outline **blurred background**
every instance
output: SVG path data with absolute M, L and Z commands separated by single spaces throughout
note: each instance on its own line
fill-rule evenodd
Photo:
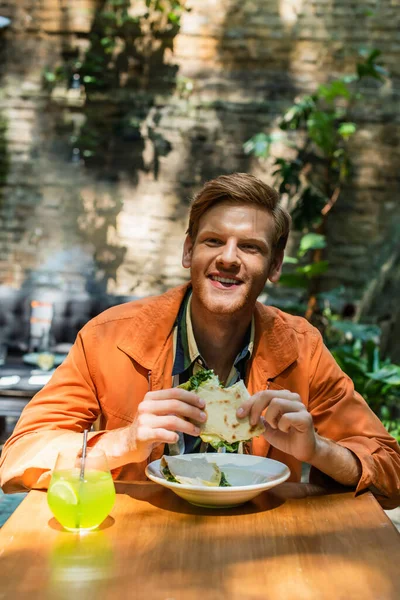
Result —
M 336 359 L 393 434 L 400 440 L 399 409 L 400 387 L 400 212 L 399 208 L 400 68 L 400 13 L 397 0 L 35 0 L 0 0 L 0 340 L 6 364 L 20 353 L 36 364 L 35 353 L 62 354 L 87 320 L 113 304 L 161 292 L 188 279 L 180 263 L 189 200 L 207 179 L 236 171 L 252 173 L 278 189 L 293 218 L 294 225 L 281 284 L 266 288 L 260 300 L 307 318 L 321 330 Z M 50 369 L 55 362 L 42 360 L 40 369 Z M 13 388 L 8 379 L 3 389 Z

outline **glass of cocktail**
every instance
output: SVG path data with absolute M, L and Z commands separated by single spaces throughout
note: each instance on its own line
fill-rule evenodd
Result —
M 115 489 L 105 453 L 101 450 L 94 447 L 87 448 L 83 471 L 82 466 L 81 452 L 75 453 L 68 451 L 61 451 L 58 455 L 49 486 L 47 496 L 48 504 L 54 516 L 66 530 L 76 532 L 88 531 L 97 528 L 109 514 L 115 502 Z

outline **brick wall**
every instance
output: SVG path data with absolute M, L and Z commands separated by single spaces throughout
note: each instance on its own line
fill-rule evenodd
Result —
M 252 172 L 269 180 L 265 167 L 243 154 L 242 145 L 252 134 L 273 128 L 276 119 L 297 94 L 312 91 L 320 83 L 354 68 L 357 48 L 379 46 L 392 76 L 390 84 L 378 90 L 372 85 L 364 90 L 372 102 L 354 115 L 360 128 L 353 142 L 355 178 L 333 211 L 329 224 L 330 285 L 345 284 L 359 294 L 376 270 L 399 213 L 399 131 L 400 11 L 396 0 L 229 0 L 189 2 L 193 10 L 183 17 L 181 31 L 174 40 L 174 54 L 165 54 L 175 80 L 143 97 L 131 90 L 103 96 L 87 105 L 79 92 L 56 85 L 51 94 L 43 88 L 43 70 L 57 65 L 66 46 L 84 44 L 93 20 L 94 0 L 0 0 L 0 14 L 12 18 L 12 26 L 0 33 L 1 64 L 0 69 L 0 124 L 4 123 L 6 177 L 0 183 L 0 283 L 19 286 L 37 274 L 64 287 L 74 288 L 107 289 L 110 293 L 143 295 L 155 293 L 186 280 L 187 274 L 180 265 L 181 246 L 186 224 L 186 209 L 189 198 L 205 179 L 235 170 Z M 101 169 L 92 169 L 71 153 L 67 139 L 79 124 L 83 109 L 87 118 L 111 121 L 122 105 L 130 118 L 136 113 L 140 121 L 140 136 L 127 136 L 112 150 L 110 162 Z M 188 81 L 193 89 L 184 89 Z

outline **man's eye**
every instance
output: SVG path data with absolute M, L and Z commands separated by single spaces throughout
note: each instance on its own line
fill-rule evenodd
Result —
M 209 238 L 205 240 L 205 243 L 211 246 L 215 246 L 223 244 L 222 243 L 222 241 L 215 238 Z
M 243 244 L 240 246 L 243 250 L 253 252 L 257 252 L 259 251 L 259 247 L 253 244 Z

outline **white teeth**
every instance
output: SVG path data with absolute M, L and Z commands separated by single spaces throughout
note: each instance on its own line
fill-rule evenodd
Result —
M 238 281 L 234 279 L 230 279 L 217 276 L 211 276 L 212 280 L 230 284 L 232 283 L 237 285 Z

